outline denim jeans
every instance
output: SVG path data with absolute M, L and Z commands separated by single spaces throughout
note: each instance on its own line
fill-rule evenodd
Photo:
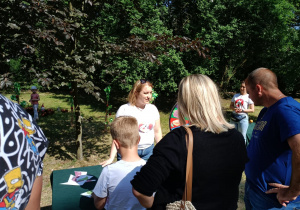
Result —
M 38 104 L 34 104 L 33 106 L 34 114 L 33 120 L 39 119 L 38 118 L 38 110 L 37 112 L 38 108 Z
M 244 138 L 245 142 L 246 145 L 247 141 L 247 131 L 249 124 L 249 117 L 247 114 L 246 117 L 240 121 L 238 122 L 230 121 L 231 124 L 234 124 L 236 129 L 240 132 L 241 132 Z
M 138 155 L 143 159 L 147 161 L 153 153 L 154 144 L 153 143 L 150 147 L 143 149 L 138 149 Z M 117 154 L 117 159 L 118 161 L 121 160 L 121 156 L 118 152 Z
M 277 200 L 276 198 L 274 199 L 271 198 L 264 193 L 257 190 L 253 190 L 247 182 L 246 181 L 245 188 L 245 195 L 244 199 L 246 210 L 300 210 L 300 201 L 287 204 L 287 207 L 283 207 Z

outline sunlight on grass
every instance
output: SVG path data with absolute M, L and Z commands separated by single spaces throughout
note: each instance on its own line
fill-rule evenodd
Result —
M 160 112 L 160 117 L 162 132 L 163 136 L 164 136 L 170 131 L 169 126 L 169 113 L 166 113 Z
M 74 121 L 74 113 L 70 113 L 70 103 L 68 94 L 40 93 L 40 105 L 43 103 L 46 109 L 50 108 L 55 111 L 53 115 L 39 118 L 38 123 L 49 140 L 49 147 L 44 160 L 44 178 L 41 207 L 42 206 L 44 210 L 51 208 L 52 198 L 52 193 L 50 181 L 50 176 L 53 170 L 95 165 L 108 158 L 112 140 L 108 131 L 104 131 L 105 125 L 105 105 L 91 98 L 81 98 L 80 102 L 80 106 L 82 118 L 83 131 L 82 140 L 83 146 L 84 160 L 80 161 L 76 160 L 76 145 Z M 163 136 L 165 136 L 169 131 L 169 118 L 170 113 L 160 112 L 160 118 Z M 243 174 L 242 180 L 240 186 L 240 197 L 238 210 L 245 210 L 243 199 L 244 192 L 245 174 Z M 229 109 L 230 99 L 222 99 L 221 102 L 225 116 L 229 119 L 231 110 Z M 29 106 L 30 91 L 21 92 L 20 101 L 27 101 Z M 263 107 L 255 106 L 255 112 L 250 114 L 250 119 L 256 120 L 258 114 Z M 108 117 L 114 119 L 117 106 L 115 106 L 111 116 Z M 57 110 L 58 106 L 61 109 L 68 109 L 68 112 L 64 113 Z M 10 99 L 11 94 L 3 94 Z

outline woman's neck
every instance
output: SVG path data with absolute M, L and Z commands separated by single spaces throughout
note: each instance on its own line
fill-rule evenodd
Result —
M 142 104 L 136 103 L 135 106 L 140 109 L 144 109 L 146 105 L 147 104 Z

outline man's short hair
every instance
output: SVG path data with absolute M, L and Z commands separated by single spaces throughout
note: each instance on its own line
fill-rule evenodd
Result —
M 260 84 L 262 86 L 267 90 L 269 89 L 278 88 L 278 86 L 277 77 L 275 73 L 270 70 L 266 68 L 259 68 L 257 69 L 256 69 L 249 74 L 246 80 L 247 80 L 247 84 L 253 89 L 254 88 L 256 84 Z
M 122 116 L 117 118 L 111 123 L 110 130 L 113 140 L 117 140 L 119 141 L 121 146 L 127 148 L 131 148 L 136 145 L 138 144 L 140 138 L 139 133 L 138 123 L 136 119 L 136 118 L 128 116 Z

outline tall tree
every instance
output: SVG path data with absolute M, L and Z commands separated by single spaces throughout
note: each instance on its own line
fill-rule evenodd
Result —
M 64 86 L 71 82 L 73 89 L 76 120 L 76 136 L 78 149 L 77 154 L 77 159 L 82 159 L 82 144 L 81 140 L 82 132 L 81 126 L 80 107 L 78 103 L 78 87 L 82 88 L 88 93 L 92 93 L 98 100 L 101 96 L 96 92 L 99 88 L 92 83 L 92 74 L 95 70 L 95 65 L 101 61 L 97 58 L 103 54 L 96 47 L 99 42 L 97 38 L 93 36 L 83 29 L 85 24 L 88 24 L 87 15 L 73 6 L 71 1 L 37 1 L 33 0 L 29 2 L 21 1 L 1 1 L 1 13 L 3 18 L 1 24 L 1 29 L 7 33 L 1 36 L 1 46 L 3 58 L 10 59 L 16 57 L 25 57 L 29 60 L 26 64 L 27 68 L 22 68 L 23 72 L 28 72 L 28 68 L 35 74 L 35 77 L 39 78 L 39 82 L 44 85 L 52 85 L 56 87 Z M 15 44 L 10 48 L 10 42 Z M 14 43 L 16 37 L 18 41 Z M 6 59 L 2 59 L 3 64 Z M 5 18 L 6 14 L 9 18 Z M 78 4 L 79 1 L 74 2 Z
M 159 55 L 163 56 L 167 49 L 173 49 L 168 56 L 172 58 L 175 51 L 197 50 L 198 54 L 205 57 L 207 49 L 203 47 L 199 39 L 194 40 L 184 37 L 173 37 L 164 27 L 158 16 L 154 16 L 157 10 L 155 2 L 122 0 L 113 2 L 102 2 L 94 5 L 92 1 L 71 0 L 67 1 L 57 0 L 39 1 L 33 0 L 26 2 L 5 0 L 1 6 L 2 16 L 8 15 L 12 17 L 3 20 L 0 27 L 7 31 L 7 35 L 1 35 L 2 45 L 1 43 L 2 55 L 1 62 L 5 63 L 5 59 L 17 58 L 21 57 L 26 62 L 21 69 L 20 74 L 30 68 L 30 72 L 37 78 L 41 84 L 59 88 L 71 84 L 74 101 L 76 118 L 77 158 L 82 160 L 82 129 L 80 113 L 80 107 L 78 101 L 78 89 L 82 88 L 88 93 L 92 94 L 101 101 L 100 88 L 94 84 L 102 85 L 97 80 L 107 84 L 117 81 L 127 80 L 146 75 L 143 68 L 137 75 L 133 66 L 128 65 L 122 70 L 122 65 L 128 63 L 132 64 L 145 65 L 142 61 L 156 63 L 160 63 Z M 14 49 L 10 49 L 8 43 L 14 41 L 14 37 L 20 37 Z M 129 70 L 135 75 L 119 75 L 120 71 Z M 16 8 L 19 13 L 10 13 L 11 8 Z M 123 21 L 126 27 L 118 27 Z M 112 21 L 111 25 L 107 24 L 106 20 Z M 111 9 L 116 16 L 111 16 Z M 129 85 L 125 81 L 123 85 Z M 111 74 L 111 78 L 106 77 Z M 107 13 L 102 14 L 103 10 Z
M 216 81 L 218 81 L 222 89 L 237 88 L 236 81 L 245 78 L 248 72 L 260 66 L 267 66 L 271 68 L 277 68 L 273 60 L 279 58 L 292 43 L 290 39 L 295 29 L 290 26 L 297 21 L 295 5 L 295 1 L 283 0 L 236 0 L 206 1 L 197 0 L 193 1 L 188 1 L 184 0 L 180 1 L 166 1 L 171 14 L 167 15 L 172 18 L 169 22 L 169 27 L 174 28 L 176 32 L 192 38 L 199 37 L 204 37 L 204 45 L 210 48 L 212 59 L 197 65 L 192 55 L 187 55 L 183 57 L 183 63 L 193 69 L 189 71 L 209 74 Z

